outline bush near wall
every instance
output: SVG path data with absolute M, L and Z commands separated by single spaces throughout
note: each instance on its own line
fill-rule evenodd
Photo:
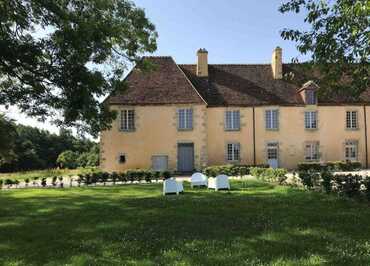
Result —
M 344 161 L 329 161 L 324 164 L 316 163 L 299 163 L 297 167 L 299 172 L 300 171 L 316 171 L 318 172 L 326 170 L 333 171 L 353 171 L 360 170 L 362 166 L 360 162 Z
M 73 181 L 76 181 L 78 186 L 85 185 L 92 185 L 101 184 L 106 185 L 108 182 L 114 185 L 118 182 L 123 183 L 145 182 L 149 183 L 155 181 L 157 182 L 162 179 L 167 179 L 171 177 L 172 173 L 168 171 L 160 172 L 156 172 L 151 170 L 137 169 L 132 169 L 121 173 L 113 172 L 111 173 L 99 171 L 95 171 L 90 173 L 84 173 L 78 174 L 78 178 Z M 63 183 L 63 178 L 54 176 L 50 184 L 46 178 L 42 178 L 40 183 L 40 179 L 36 176 L 31 183 L 33 187 L 41 185 L 42 187 L 46 187 L 51 185 L 55 188 L 57 184 L 57 180 L 59 180 L 59 184 Z M 5 186 L 8 188 L 17 187 L 20 181 L 16 179 L 0 179 L 0 189 Z M 28 185 L 30 180 L 27 178 L 28 182 L 24 183 Z M 71 180 L 69 186 L 73 186 Z M 64 187 L 64 185 L 60 185 L 60 187 Z
M 224 174 L 230 176 L 240 176 L 249 175 L 250 173 L 250 169 L 251 167 L 255 167 L 257 166 L 247 165 L 236 165 L 229 164 L 225 165 L 222 165 L 210 166 L 203 169 L 202 171 L 206 176 L 211 177 L 215 177 L 218 175 Z M 256 165 L 261 168 L 266 168 L 270 166 L 262 164 L 260 165 Z
M 261 180 L 271 182 L 278 182 L 279 184 L 283 184 L 286 180 L 287 179 L 286 174 L 287 174 L 287 170 L 282 168 L 275 168 L 277 169 L 271 168 L 252 167 L 251 169 L 250 167 L 250 174 Z

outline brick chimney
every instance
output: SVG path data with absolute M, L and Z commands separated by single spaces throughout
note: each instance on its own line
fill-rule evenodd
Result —
M 272 62 L 271 62 L 273 78 L 276 79 L 282 79 L 283 75 L 282 66 L 282 48 L 278 47 L 276 47 L 273 52 L 272 57 Z
M 208 54 L 207 50 L 203 48 L 202 50 L 202 48 L 197 51 L 198 62 L 197 60 L 197 67 L 196 72 L 197 76 L 202 77 L 208 77 Z

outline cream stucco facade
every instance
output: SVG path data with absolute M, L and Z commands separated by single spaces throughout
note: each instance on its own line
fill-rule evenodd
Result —
M 178 170 L 178 144 L 185 143 L 193 143 L 194 151 L 194 169 L 200 169 L 208 165 L 216 165 L 229 163 L 227 156 L 227 143 L 238 143 L 240 147 L 240 160 L 232 163 L 249 164 L 258 164 L 267 163 L 267 152 L 266 148 L 268 143 L 275 143 L 278 150 L 278 166 L 290 169 L 294 169 L 299 162 L 305 161 L 305 142 L 319 142 L 320 162 L 345 160 L 345 142 L 349 140 L 355 141 L 358 145 L 357 159 L 364 166 L 368 165 L 366 146 L 370 139 L 365 139 L 366 134 L 365 128 L 370 122 L 370 108 L 359 105 L 324 106 L 318 105 L 285 106 L 227 107 L 208 107 L 204 104 L 187 105 L 149 105 L 135 106 L 113 105 L 112 108 L 118 111 L 128 109 L 135 110 L 135 130 L 131 132 L 120 131 L 120 116 L 114 123 L 111 130 L 101 132 L 101 168 L 108 171 L 122 171 L 135 168 L 151 168 L 153 156 L 166 156 L 168 160 L 168 170 Z M 181 108 L 191 108 L 193 112 L 193 125 L 192 130 L 178 130 L 178 116 L 177 110 Z M 240 110 L 240 130 L 230 131 L 225 129 L 225 110 Z M 279 129 L 273 130 L 265 129 L 265 110 L 278 110 Z M 305 129 L 304 111 L 317 111 L 317 129 Z M 346 129 L 346 111 L 357 111 L 357 129 Z M 121 154 L 125 156 L 125 162 L 119 160 Z

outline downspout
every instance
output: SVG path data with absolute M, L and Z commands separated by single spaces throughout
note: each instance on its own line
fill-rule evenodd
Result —
M 367 120 L 366 109 L 366 105 L 363 105 L 364 117 L 364 122 L 365 138 L 365 153 L 366 162 L 365 164 L 367 170 L 368 168 L 368 151 L 367 134 Z
M 253 164 L 256 165 L 256 146 L 255 131 L 255 107 L 252 107 L 253 115 Z

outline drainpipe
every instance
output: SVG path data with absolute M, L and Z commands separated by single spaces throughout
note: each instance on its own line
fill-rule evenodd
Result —
M 367 120 L 366 109 L 366 105 L 363 105 L 364 117 L 364 122 L 365 144 L 365 156 L 366 160 L 365 164 L 367 170 L 368 168 L 368 151 L 367 134 Z
M 253 114 L 253 164 L 256 165 L 256 145 L 255 130 L 255 107 L 252 108 Z

